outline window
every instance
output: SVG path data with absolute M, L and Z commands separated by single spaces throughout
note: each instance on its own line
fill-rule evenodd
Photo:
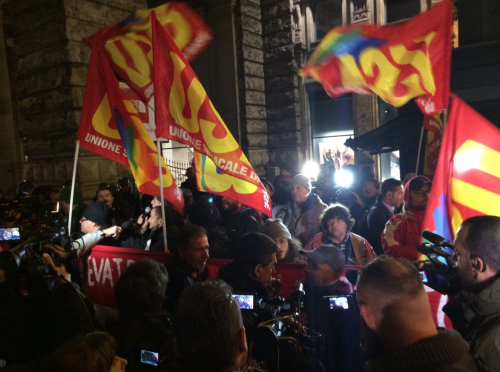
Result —
M 321 0 L 316 3 L 314 7 L 315 28 L 316 32 L 315 36 L 317 41 L 319 41 L 332 29 L 338 26 L 343 26 L 343 0 Z
M 421 12 L 421 0 L 385 0 L 386 22 L 387 24 L 391 23 L 405 20 L 413 17 Z

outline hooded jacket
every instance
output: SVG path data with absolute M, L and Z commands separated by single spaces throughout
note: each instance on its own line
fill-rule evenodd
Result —
M 390 256 L 404 258 L 413 261 L 418 260 L 420 255 L 417 251 L 417 245 L 422 244 L 422 228 L 425 215 L 425 211 L 421 211 L 415 210 L 410 207 L 410 194 L 409 185 L 413 179 L 406 183 L 404 193 L 404 198 L 405 204 L 403 208 L 403 212 L 392 217 L 386 224 L 382 237 L 382 246 L 385 254 Z
M 236 247 L 239 241 L 246 233 L 253 232 L 261 232 L 261 227 L 257 219 L 256 212 L 250 208 L 246 208 L 237 213 L 233 213 L 228 216 L 225 222 L 225 226 L 228 242 L 226 249 L 228 258 L 233 258 Z

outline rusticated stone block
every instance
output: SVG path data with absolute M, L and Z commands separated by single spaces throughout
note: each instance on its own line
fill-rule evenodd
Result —
M 66 16 L 93 23 L 105 26 L 111 23 L 121 21 L 130 15 L 130 10 L 107 5 L 100 2 L 96 2 L 85 0 L 65 0 L 64 5 Z
M 292 90 L 288 90 L 281 92 L 277 91 L 271 92 L 266 93 L 266 102 L 269 106 L 284 105 L 300 101 L 299 100 L 298 91 L 299 90 L 296 89 Z
M 297 116 L 300 114 L 300 110 L 299 103 L 293 103 L 295 104 L 291 104 L 283 106 L 268 106 L 267 109 L 267 116 L 269 119 L 273 119 L 287 117 L 292 117 Z
M 75 143 L 77 136 L 76 130 L 74 133 L 53 135 L 54 136 L 32 137 L 28 137 L 27 141 L 24 142 L 23 149 L 24 154 L 28 156 L 28 160 L 31 155 L 57 154 L 66 153 L 74 153 L 75 147 Z
M 274 18 L 269 19 L 263 22 L 263 35 L 274 33 L 287 30 L 291 33 L 292 25 L 292 16 L 289 14 L 287 14 L 282 16 Z
M 241 14 L 244 14 L 250 16 L 259 20 L 261 19 L 261 7 L 255 3 L 247 0 L 240 0 L 240 10 Z
M 245 107 L 246 113 L 246 118 L 251 119 L 265 119 L 266 117 L 266 108 L 263 106 L 246 105 Z
M 70 109 L 68 110 L 51 112 L 32 116 L 23 117 L 20 124 L 20 130 L 23 136 L 35 136 L 47 133 L 69 129 L 78 130 L 79 122 L 80 122 L 81 110 L 77 109 Z
M 250 75 L 260 77 L 264 77 L 264 68 L 262 64 L 257 63 L 249 61 L 244 61 L 244 71 L 245 75 Z
M 293 59 L 294 58 L 294 54 L 293 45 L 287 45 L 289 46 L 284 46 L 276 48 L 269 49 L 265 51 L 264 56 L 266 63 L 275 61 L 280 60 L 288 61 Z M 268 38 L 263 38 L 266 39 Z
M 276 148 L 289 147 L 294 146 L 300 143 L 300 131 L 295 131 L 291 132 L 289 131 L 287 132 L 276 133 L 268 135 L 268 146 L 271 148 Z
M 277 91 L 281 92 L 291 90 L 298 87 L 298 76 L 294 74 L 282 76 L 277 76 L 266 79 L 266 91 Z
M 291 31 L 285 30 L 273 34 L 267 35 L 264 38 L 264 48 L 267 49 L 280 47 L 289 45 L 293 43 Z
M 81 41 L 85 38 L 93 34 L 102 28 L 102 25 L 85 21 L 78 19 L 70 18 L 66 18 L 66 35 L 68 40 Z
M 84 43 L 80 41 L 73 41 L 69 40 L 67 45 L 68 45 L 69 58 L 69 62 L 76 62 L 81 63 L 88 64 L 90 60 L 91 49 Z
M 265 105 L 266 101 L 266 96 L 264 92 L 246 90 L 245 93 L 245 101 L 247 104 L 260 105 Z
M 262 37 L 258 35 L 251 32 L 245 31 L 243 32 L 242 43 L 243 45 L 247 45 L 258 49 L 261 49 L 263 44 Z
M 48 20 L 57 20 L 62 21 L 64 14 L 64 3 L 57 0 L 46 0 L 38 2 L 38 6 L 22 11 L 18 11 L 18 5 L 15 6 L 16 18 L 16 22 L 13 23 L 14 31 L 17 36 L 24 34 L 37 32 L 36 30 L 46 24 Z M 16 3 L 23 3 L 20 1 Z
M 268 133 L 274 133 L 286 131 L 297 131 L 300 127 L 300 116 L 291 115 L 293 116 L 273 118 L 268 118 L 267 123 L 268 123 L 267 127 Z
M 43 92 L 34 96 L 27 97 L 19 101 L 19 106 L 23 116 L 32 115 L 77 107 L 78 108 L 82 108 L 85 87 L 64 87 L 48 91 Z
M 37 32 L 32 32 L 21 35 L 15 39 L 14 50 L 15 54 L 21 56 L 44 48 L 68 39 L 66 38 L 66 25 L 64 20 L 58 19 L 44 25 L 37 29 Z
M 288 14 L 291 13 L 292 7 L 291 1 L 289 0 L 283 0 L 278 2 L 262 8 L 262 16 L 263 20 L 271 19 L 284 14 Z
M 247 76 L 246 75 L 244 79 L 245 81 L 245 88 L 248 89 L 258 91 L 263 91 L 265 90 L 264 83 L 264 79 L 262 78 Z
M 246 121 L 246 125 L 247 133 L 267 133 L 267 124 L 266 120 L 247 119 Z
M 261 34 L 262 32 L 262 25 L 261 21 L 255 19 L 244 15 L 242 15 L 241 18 L 241 26 L 243 30 L 251 31 L 252 32 L 257 34 Z
M 255 171 L 260 175 L 258 168 L 261 166 L 265 165 L 269 160 L 268 150 L 266 149 L 249 149 L 248 152 L 247 156 Z
M 67 61 L 67 51 L 66 42 L 61 42 L 41 50 L 38 50 L 20 57 L 17 62 L 17 76 L 21 76 L 33 73 L 37 71 L 49 69 L 49 68 L 63 64 Z
M 248 133 L 247 136 L 248 141 L 248 145 L 251 147 L 266 147 L 268 143 L 268 138 L 267 134 L 263 133 Z
M 265 63 L 264 70 L 266 78 L 280 75 L 291 74 L 296 74 L 298 70 L 296 59 L 292 59 L 287 61 L 281 60 L 270 62 Z
M 263 51 L 258 49 L 243 45 L 241 49 L 242 51 L 242 55 L 245 60 L 253 61 L 263 63 L 264 60 L 263 55 Z

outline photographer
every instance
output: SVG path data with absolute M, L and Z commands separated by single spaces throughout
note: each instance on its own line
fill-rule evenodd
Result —
M 500 371 L 500 281 L 499 277 L 500 267 L 500 217 L 494 216 L 476 216 L 465 220 L 458 230 L 454 243 L 459 273 L 462 285 L 462 292 L 450 301 L 443 309 L 452 321 L 454 329 L 458 330 L 470 345 L 470 353 L 480 371 Z

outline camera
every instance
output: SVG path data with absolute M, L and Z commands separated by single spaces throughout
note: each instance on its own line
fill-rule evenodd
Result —
M 140 363 L 141 371 L 158 371 L 160 362 L 159 353 L 154 351 L 146 350 L 141 350 L 140 355 Z
M 445 238 L 425 230 L 423 234 L 423 238 L 430 242 L 417 246 L 417 251 L 427 256 L 429 260 L 423 261 L 418 261 L 417 266 L 418 270 L 422 272 L 422 280 L 427 286 L 442 294 L 452 296 L 460 292 L 461 288 L 460 278 L 458 273 L 458 269 L 452 255 L 444 249 L 454 250 L 453 245 Z
M 232 297 L 235 298 L 238 303 L 240 309 L 243 311 L 249 310 L 253 310 L 257 308 L 257 303 L 255 302 L 256 296 L 256 294 L 233 294 Z

